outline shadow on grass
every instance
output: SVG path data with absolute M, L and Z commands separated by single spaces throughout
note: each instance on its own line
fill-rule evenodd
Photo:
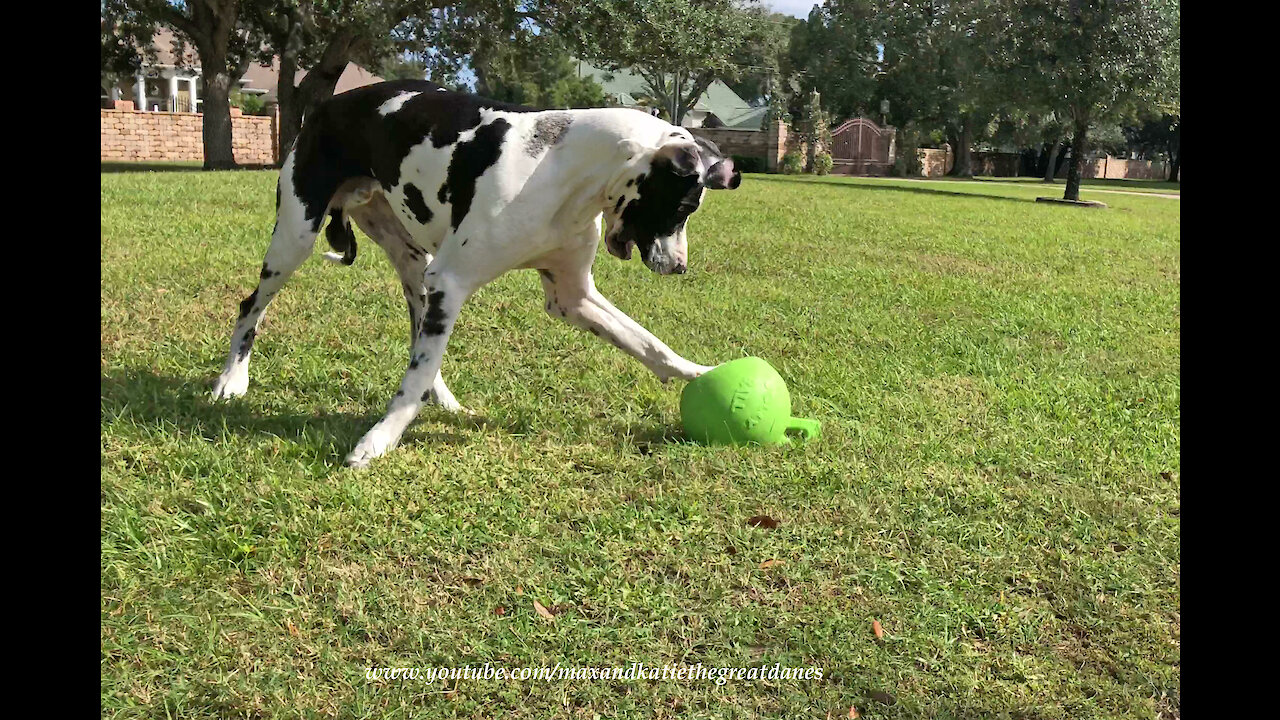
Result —
M 360 413 L 281 412 L 239 399 L 216 402 L 209 399 L 211 377 L 197 380 L 131 369 L 101 375 L 101 417 L 118 417 L 160 433 L 178 431 L 182 435 L 216 443 L 225 431 L 246 437 L 265 436 L 285 438 L 297 443 L 316 459 L 337 468 L 345 455 L 384 414 L 379 408 Z M 456 446 L 474 442 L 468 431 L 498 432 L 521 437 L 535 432 L 527 423 L 477 414 L 455 414 L 427 405 L 405 433 L 399 446 L 428 450 L 433 446 Z M 650 455 L 663 445 L 686 442 L 680 427 L 654 421 L 629 424 L 611 422 L 611 433 L 622 451 Z M 263 388 L 251 387 L 250 392 L 268 392 Z M 441 424 L 458 431 L 440 431 Z
M 886 191 L 948 196 L 966 198 L 1002 201 L 1016 203 L 1033 203 L 1035 198 L 1018 198 L 1003 196 L 943 190 L 926 187 L 910 187 L 895 185 L 890 185 L 851 183 L 828 180 L 809 180 L 803 184 L 821 184 L 862 191 Z M 772 182 L 787 183 L 795 186 L 794 182 L 774 176 L 760 175 L 751 179 Z
M 240 399 L 216 402 L 209 399 L 210 383 L 206 378 L 198 381 L 144 371 L 127 370 L 102 375 L 100 412 L 103 417 L 119 416 L 162 432 L 175 427 L 185 435 L 216 441 L 224 429 L 244 436 L 261 435 L 295 439 L 315 453 L 316 458 L 340 466 L 343 456 L 333 456 L 331 446 L 343 453 L 350 449 L 384 415 L 379 409 L 363 413 L 335 413 L 267 412 Z M 456 415 L 426 407 L 419 419 L 470 429 L 511 429 L 484 417 Z M 416 421 L 406 432 L 404 440 L 410 443 L 458 445 L 471 441 L 465 434 L 426 430 Z
M 104 174 L 139 172 L 224 172 L 220 170 L 205 171 L 200 163 L 158 163 L 136 162 L 100 162 L 100 172 Z M 273 165 L 241 165 L 231 171 L 248 170 L 261 170 L 278 169 Z

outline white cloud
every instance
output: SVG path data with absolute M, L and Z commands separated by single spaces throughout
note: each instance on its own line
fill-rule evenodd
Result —
M 775 12 L 783 13 L 800 18 L 807 18 L 813 6 L 822 4 L 822 0 L 765 0 L 763 3 Z

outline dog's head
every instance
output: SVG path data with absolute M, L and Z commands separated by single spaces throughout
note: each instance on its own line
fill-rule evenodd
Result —
M 614 204 L 605 212 L 609 227 L 604 239 L 610 253 L 624 260 L 630 259 L 633 246 L 639 248 L 642 260 L 653 271 L 660 274 L 683 274 L 687 268 L 686 221 L 698 209 L 706 189 L 737 189 L 742 175 L 734 168 L 732 159 L 724 157 L 717 146 L 708 140 L 692 137 L 687 131 L 678 130 L 670 133 L 659 147 L 645 147 L 633 141 L 624 141 L 619 146 L 629 158 L 623 170 L 610 185 L 609 200 Z

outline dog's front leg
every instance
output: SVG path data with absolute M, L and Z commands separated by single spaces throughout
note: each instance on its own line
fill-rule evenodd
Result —
M 374 458 L 378 457 L 395 447 L 404 431 L 417 415 L 423 403 L 430 399 L 434 380 L 438 378 L 447 342 L 462 305 L 474 290 L 475 284 L 463 281 L 455 275 L 434 269 L 438 263 L 433 263 L 427 272 L 427 298 L 413 346 L 410 363 L 398 391 L 390 402 L 385 416 L 369 430 L 345 459 L 345 465 L 352 467 L 365 467 Z
M 587 299 L 590 306 L 588 317 L 594 315 L 601 327 L 606 330 L 606 337 L 612 337 L 616 345 L 641 361 L 663 382 L 676 378 L 691 380 L 714 368 L 697 364 L 680 356 L 664 343 L 618 308 L 592 287 Z
M 542 271 L 542 277 L 547 300 L 546 311 L 553 316 L 561 318 L 613 344 L 637 359 L 653 372 L 663 383 L 675 377 L 690 380 L 712 369 L 685 359 L 615 306 L 597 291 L 589 271 L 562 269 L 559 274 L 554 271 Z

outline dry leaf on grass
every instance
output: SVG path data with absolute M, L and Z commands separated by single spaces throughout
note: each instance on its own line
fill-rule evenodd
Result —
M 760 569 L 767 569 L 776 566 L 785 564 L 785 560 L 773 559 L 768 560 L 764 561 L 760 564 Z
M 535 599 L 533 602 L 534 609 L 539 615 L 545 619 L 553 621 L 555 616 L 543 605 Z
M 877 620 L 873 620 L 872 627 L 875 637 L 877 641 L 882 641 L 884 637 L 884 632 L 881 623 Z
M 746 524 L 752 527 L 761 527 L 767 529 L 776 529 L 778 526 L 778 522 L 774 519 L 766 515 L 758 515 L 750 518 L 746 521 Z
M 857 720 L 860 716 L 855 706 L 851 705 L 849 709 L 848 716 L 849 720 Z
M 890 693 L 883 691 L 877 691 L 872 691 L 871 695 L 874 700 L 885 705 L 892 705 L 896 704 L 896 698 Z

